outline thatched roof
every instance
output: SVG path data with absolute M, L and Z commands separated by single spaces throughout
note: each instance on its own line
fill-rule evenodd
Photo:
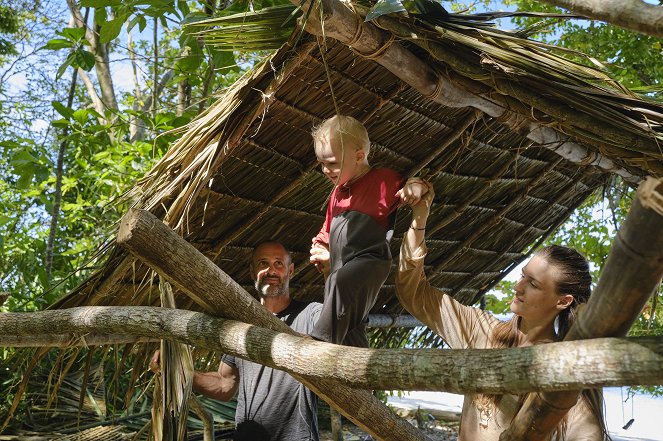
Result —
M 290 284 L 295 297 L 306 300 L 322 300 L 323 277 L 308 263 L 310 242 L 322 224 L 325 204 L 332 187 L 317 167 L 310 134 L 312 126 L 338 112 L 364 121 L 372 140 L 371 165 L 391 167 L 406 175 L 421 175 L 432 181 L 436 195 L 427 233 L 429 252 L 425 266 L 432 282 L 466 304 L 473 304 L 568 217 L 590 194 L 617 174 L 634 183 L 646 175 L 662 176 L 663 107 L 634 96 L 610 81 L 603 72 L 565 61 L 556 52 L 510 34 L 485 36 L 490 32 L 453 23 L 435 32 L 415 21 L 382 17 L 378 27 L 355 20 L 349 25 L 366 27 L 353 34 L 355 41 L 320 40 L 305 33 L 292 39 L 231 89 L 189 126 L 180 139 L 132 192 L 137 207 L 150 209 L 247 289 L 252 285 L 247 264 L 252 246 L 270 237 L 280 240 L 292 251 L 297 272 Z M 105 264 L 88 280 L 54 306 L 60 308 L 85 305 L 158 305 L 158 292 L 149 282 L 150 270 L 119 247 L 110 246 Z M 393 63 L 395 49 L 408 54 L 436 75 L 431 92 L 422 95 L 427 73 L 414 78 L 411 63 Z M 373 312 L 398 314 L 403 311 L 394 295 L 393 270 Z M 392 249 L 396 265 L 402 234 L 411 221 L 408 208 L 400 209 Z M 366 56 L 367 38 L 374 38 L 381 47 Z M 470 98 L 450 98 L 449 84 Z M 191 301 L 180 295 L 178 307 L 195 308 Z

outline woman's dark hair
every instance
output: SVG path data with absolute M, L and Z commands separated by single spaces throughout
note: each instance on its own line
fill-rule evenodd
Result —
M 587 302 L 591 293 L 591 286 L 592 280 L 588 261 L 579 252 L 572 248 L 558 245 L 552 245 L 539 250 L 536 255 L 545 259 L 559 271 L 559 277 L 557 281 L 557 293 L 560 295 L 572 295 L 574 300 L 570 306 L 562 311 L 558 317 L 558 326 L 556 340 L 562 340 L 569 330 L 577 317 L 576 311 L 578 306 Z
M 559 273 L 557 284 L 557 295 L 572 295 L 574 299 L 570 306 L 562 311 L 557 318 L 558 323 L 555 339 L 559 341 L 563 339 L 573 324 L 577 316 L 577 307 L 587 302 L 590 296 L 592 280 L 588 261 L 576 249 L 558 245 L 552 245 L 541 249 L 534 254 L 543 258 L 557 269 Z M 519 318 L 515 315 L 509 322 L 503 322 L 495 327 L 491 336 L 493 347 L 497 348 L 512 347 L 518 346 L 518 328 Z M 602 392 L 599 390 L 585 389 L 581 395 L 598 420 L 603 432 L 604 440 L 610 440 L 604 418 Z M 501 395 L 478 394 L 473 398 L 477 403 L 497 406 L 501 399 Z M 565 440 L 567 418 L 564 418 L 553 432 L 552 440 Z M 523 404 L 527 395 L 520 395 L 520 403 Z

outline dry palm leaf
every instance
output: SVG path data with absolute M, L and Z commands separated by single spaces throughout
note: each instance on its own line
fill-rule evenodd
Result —
M 189 400 L 192 390 L 194 368 L 190 348 L 186 344 L 162 340 L 161 345 L 161 374 L 159 380 L 155 384 L 153 404 L 152 432 L 155 440 L 180 441 L 186 441 Z M 159 284 L 162 306 L 168 308 L 176 308 L 173 292 L 170 284 L 162 280 Z

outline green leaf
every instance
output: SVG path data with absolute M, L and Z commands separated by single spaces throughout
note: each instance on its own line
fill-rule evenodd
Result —
M 194 72 L 198 70 L 204 58 L 203 53 L 195 38 L 188 36 L 183 43 L 182 48 L 188 48 L 184 53 L 187 54 L 176 61 L 176 70 L 187 72 Z
M 75 67 L 79 67 L 85 71 L 89 71 L 93 68 L 95 64 L 95 60 L 94 55 L 90 52 L 81 48 L 77 50 L 72 53 L 74 61 L 72 63 Z
M 144 15 L 140 15 L 138 25 L 139 23 L 139 31 L 142 32 L 143 32 L 147 25 L 147 23 L 146 19 Z
M 56 33 L 63 36 L 67 39 L 74 42 L 78 42 L 85 38 L 85 28 L 79 27 L 81 28 L 64 28 Z
M 106 8 L 96 8 L 94 14 L 94 21 L 95 25 L 99 26 L 103 25 L 107 20 L 108 22 L 108 14 Z
M 144 22 L 145 19 L 143 15 L 136 15 L 131 19 L 127 25 L 127 31 L 129 32 L 138 24 L 139 24 L 140 19 L 142 18 Z
M 29 188 L 32 182 L 33 174 L 32 170 L 27 168 L 23 168 L 19 170 L 23 171 L 22 172 L 16 184 L 16 188 L 20 190 L 25 190 Z
M 80 0 L 80 6 L 83 7 L 101 8 L 119 6 L 123 4 L 122 0 Z
M 41 266 L 37 268 L 37 275 L 39 280 L 41 284 L 45 287 L 49 286 L 49 282 L 48 277 L 46 273 L 45 268 Z
M 106 43 L 110 42 L 119 36 L 123 25 L 126 19 L 126 16 L 122 15 L 110 21 L 105 22 L 101 26 L 99 39 L 100 43 Z
M 405 12 L 407 10 L 403 5 L 400 0 L 379 0 L 369 11 L 365 17 L 365 21 L 370 21 L 380 16 L 393 13 L 401 12 Z
M 213 48 L 211 50 L 212 56 L 212 60 L 215 67 L 220 68 L 236 66 L 236 61 L 234 55 L 232 51 L 220 51 Z
M 66 39 L 51 39 L 43 46 L 40 49 L 58 50 L 66 48 L 72 48 L 75 43 L 70 40 Z
M 65 128 L 69 126 L 70 124 L 68 120 L 66 119 L 59 119 L 51 121 L 51 125 L 57 128 Z
M 86 109 L 79 109 L 74 112 L 73 115 L 74 120 L 76 120 L 79 124 L 83 125 L 87 121 L 89 113 Z
M 38 159 L 29 152 L 25 150 L 18 150 L 13 156 L 11 160 L 11 164 L 16 168 L 23 168 L 27 165 L 38 163 Z
M 177 6 L 180 11 L 182 12 L 182 16 L 185 17 L 190 13 L 190 9 L 186 1 L 184 0 L 178 0 L 177 2 Z
M 202 12 L 196 11 L 194 11 L 189 14 L 186 15 L 184 19 L 180 22 L 180 25 L 184 27 L 186 25 L 192 24 L 201 21 L 208 20 L 209 16 L 206 14 Z
M 63 75 L 67 68 L 68 67 L 73 64 L 74 58 L 74 53 L 70 53 L 65 61 L 60 67 L 57 72 L 56 77 L 56 79 L 58 79 Z
M 52 101 L 51 103 L 55 110 L 61 115 L 65 118 L 70 119 L 73 113 L 73 110 L 67 107 L 58 101 Z

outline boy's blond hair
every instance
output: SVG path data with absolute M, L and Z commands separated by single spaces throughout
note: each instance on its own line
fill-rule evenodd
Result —
M 367 131 L 363 124 L 353 117 L 341 115 L 336 115 L 325 120 L 311 131 L 314 142 L 314 147 L 317 154 L 322 146 L 329 145 L 333 134 L 337 134 L 341 140 L 344 152 L 348 146 L 353 146 L 355 151 L 359 150 L 363 150 L 368 157 L 370 149 L 370 142 Z

